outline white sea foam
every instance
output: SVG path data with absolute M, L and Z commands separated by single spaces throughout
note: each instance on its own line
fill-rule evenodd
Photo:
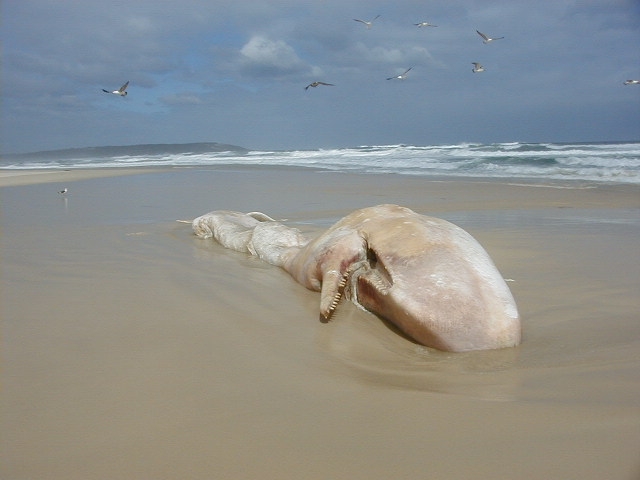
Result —
M 0 167 L 14 169 L 154 166 L 159 167 L 249 165 L 306 167 L 334 171 L 351 171 L 375 174 L 440 175 L 474 177 L 556 179 L 607 182 L 640 183 L 640 142 L 600 143 L 576 143 L 566 144 L 509 142 L 493 144 L 464 143 L 449 145 L 415 146 L 407 145 L 376 145 L 337 149 L 274 151 L 240 151 L 180 152 L 176 145 L 171 145 L 171 151 L 149 155 L 136 154 L 132 146 L 131 154 L 109 155 L 101 151 L 101 147 L 91 149 L 69 158 L 60 155 L 44 156 L 35 155 L 5 156 L 0 162 Z

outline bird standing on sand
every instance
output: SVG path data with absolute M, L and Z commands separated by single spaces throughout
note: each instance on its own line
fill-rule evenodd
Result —
M 129 84 L 129 80 L 117 90 L 111 91 L 105 90 L 107 89 L 102 89 L 103 92 L 117 95 L 122 96 L 126 96 L 128 92 L 126 90 Z
M 406 71 L 399 75 L 391 77 L 388 77 L 387 80 L 391 80 L 396 79 L 401 80 L 405 80 L 409 71 L 412 70 L 412 67 L 408 68 Z
M 640 80 L 626 80 L 624 83 L 624 85 L 635 85 L 640 84 Z
M 320 86 L 318 85 L 331 86 L 336 86 L 333 84 L 318 81 L 314 81 L 305 87 L 305 90 L 307 90 L 311 87 L 313 87 L 314 88 Z
M 472 62 L 472 63 L 474 66 L 475 67 L 471 70 L 475 73 L 479 73 L 484 72 L 484 68 L 480 63 L 476 62 Z
M 437 27 L 437 25 L 431 24 L 428 22 L 424 21 L 424 22 L 413 24 L 419 27 Z
M 373 23 L 376 19 L 380 17 L 380 15 L 377 15 L 375 18 L 370 21 L 366 21 L 358 19 L 352 19 L 355 21 L 362 23 L 366 26 L 367 30 L 371 28 Z
M 499 37 L 493 38 L 489 37 L 481 32 L 477 30 L 476 31 L 483 39 L 483 43 L 487 44 L 495 40 L 503 39 L 505 37 Z

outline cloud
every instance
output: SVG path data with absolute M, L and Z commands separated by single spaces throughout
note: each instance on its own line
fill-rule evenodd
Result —
M 368 62 L 372 62 L 403 65 L 408 63 L 411 64 L 419 63 L 424 64 L 431 61 L 432 57 L 427 48 L 419 46 L 392 47 L 388 47 L 377 45 L 373 47 L 368 47 L 359 42 L 354 49 L 355 56 Z
M 283 40 L 272 40 L 261 35 L 255 35 L 240 49 L 240 66 L 243 71 L 251 74 L 258 75 L 280 76 L 305 71 L 311 68 L 300 59 L 293 48 Z

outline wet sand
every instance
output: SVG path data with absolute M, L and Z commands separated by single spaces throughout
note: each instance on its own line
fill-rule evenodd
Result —
M 320 172 L 305 168 L 235 168 L 72 170 L 22 175 L 0 170 L 0 309 L 2 321 L 2 455 L 0 477 L 8 479 L 315 479 L 466 478 L 632 479 L 640 477 L 640 192 L 638 186 L 447 179 Z M 375 317 L 343 302 L 330 324 L 318 321 L 319 294 L 304 289 L 281 270 L 192 235 L 189 225 L 179 223 L 215 209 L 264 212 L 314 235 L 355 209 L 382 203 L 399 203 L 422 213 L 444 218 L 466 229 L 486 248 L 511 288 L 523 319 L 523 344 L 513 349 L 455 354 L 426 349 L 403 338 Z

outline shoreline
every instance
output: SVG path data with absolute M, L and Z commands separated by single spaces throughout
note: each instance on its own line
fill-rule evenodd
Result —
M 99 178 L 121 176 L 166 171 L 166 168 L 146 167 L 130 168 L 132 167 L 112 167 L 108 168 L 51 169 L 12 169 L 0 168 L 0 187 L 20 186 L 45 183 L 70 182 L 95 178 Z
M 398 203 L 426 214 L 438 215 L 448 212 L 516 209 L 572 208 L 609 209 L 627 206 L 640 208 L 640 185 L 621 183 L 547 180 L 519 178 L 515 179 L 480 177 L 441 176 L 340 172 L 301 166 L 227 165 L 204 167 L 172 167 L 168 168 L 146 167 L 133 168 L 127 167 L 89 168 L 62 170 L 41 169 L 12 175 L 10 171 L 0 169 L 0 188 L 48 184 L 55 184 L 61 188 L 68 188 L 71 183 L 100 179 L 138 177 L 143 181 L 147 177 L 152 184 L 156 177 L 164 175 L 175 176 L 176 181 L 201 182 L 203 178 L 211 178 L 217 186 L 219 178 L 239 179 L 242 184 L 244 178 L 253 178 L 254 183 L 289 178 L 294 182 L 305 179 L 311 189 L 320 191 L 328 185 L 332 186 L 330 191 L 340 191 L 340 197 L 327 196 L 327 204 L 333 203 L 335 208 L 350 201 L 353 195 L 345 194 L 351 188 L 365 193 L 357 204 L 358 208 L 383 203 Z M 428 186 L 428 192 L 423 203 L 417 195 L 409 196 L 409 202 L 400 200 L 405 194 L 405 186 L 412 192 Z M 256 211 L 256 205 L 229 204 L 225 201 L 225 209 Z M 374 185 L 381 182 L 387 185 L 385 193 L 374 192 Z M 274 215 L 278 215 L 277 201 L 275 208 L 270 206 L 260 207 Z M 207 211 L 218 208 L 213 202 L 203 207 Z M 305 191 L 293 184 L 293 189 L 303 196 Z M 348 209 L 341 209 L 342 215 L 348 214 Z M 571 201 L 567 201 L 567 194 L 572 194 Z M 510 197 L 514 201 L 504 201 Z
M 201 171 L 205 172 L 264 171 L 284 171 L 333 175 L 369 176 L 378 177 L 420 180 L 436 183 L 445 183 L 449 182 L 499 184 L 511 186 L 568 189 L 617 188 L 640 189 L 640 184 L 621 182 L 598 181 L 571 179 L 566 180 L 529 177 L 497 177 L 430 174 L 418 175 L 413 174 L 343 171 L 330 170 L 317 167 L 274 165 L 221 164 L 208 166 L 197 165 L 191 166 L 179 166 L 103 167 L 48 168 L 26 169 L 0 168 L 0 187 L 25 185 L 43 183 L 54 183 L 64 181 L 77 181 L 95 178 L 99 178 L 163 172 L 178 172 Z

